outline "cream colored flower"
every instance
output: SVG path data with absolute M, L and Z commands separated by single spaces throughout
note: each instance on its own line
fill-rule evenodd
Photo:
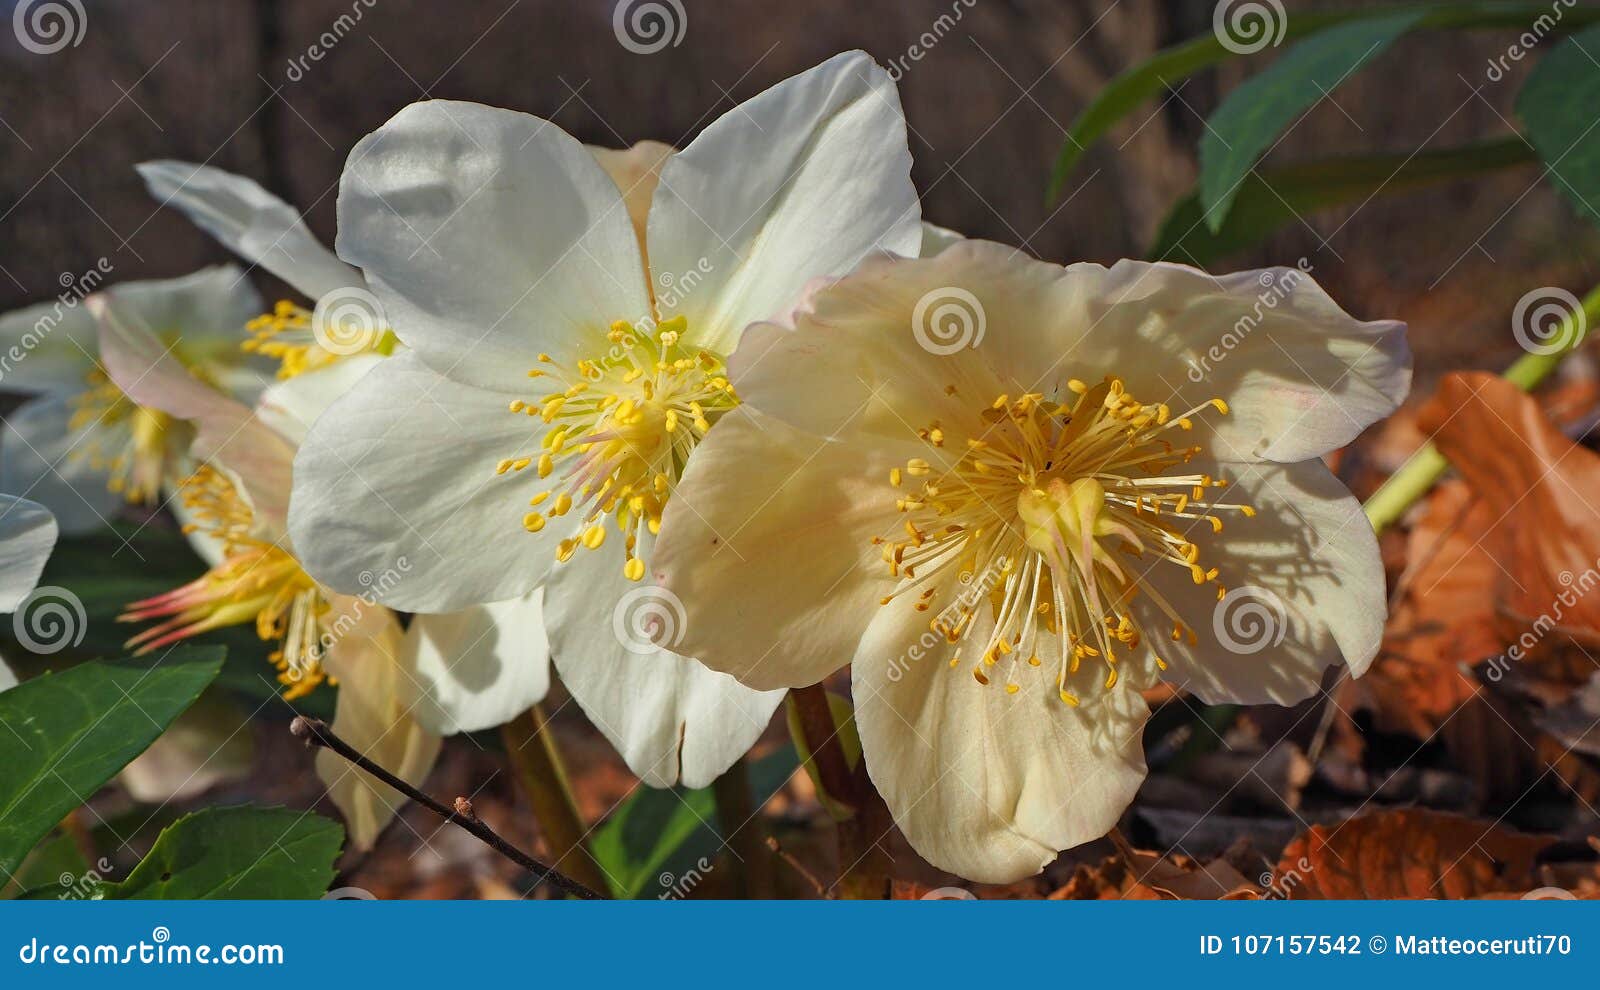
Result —
M 651 575 L 687 603 L 683 650 L 761 690 L 811 684 L 849 662 L 866 765 L 912 845 L 934 864 L 976 881 L 1005 882 L 1039 871 L 1058 851 L 1106 834 L 1133 797 L 1145 772 L 1140 733 L 1148 712 L 1139 691 L 1163 676 L 1209 702 L 1292 703 L 1316 691 L 1324 668 L 1343 662 L 1359 675 L 1376 653 L 1384 617 L 1384 578 L 1375 539 L 1357 503 L 1318 459 L 1394 408 L 1410 384 L 1402 324 L 1351 319 L 1303 272 L 1282 269 L 1217 277 L 1171 264 L 1048 265 L 996 244 L 968 240 L 925 260 L 876 260 L 813 295 L 789 324 L 751 327 L 730 361 L 730 378 L 745 404 L 721 421 L 695 455 L 667 512 Z M 1265 643 L 1240 642 L 1227 611 L 1244 592 L 1271 624 Z

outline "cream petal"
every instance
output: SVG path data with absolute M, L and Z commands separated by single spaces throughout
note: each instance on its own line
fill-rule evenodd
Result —
M 508 413 L 504 395 L 463 385 L 431 371 L 414 351 L 380 361 L 317 420 L 297 454 L 288 529 L 304 566 L 319 582 L 350 594 L 368 593 L 375 576 L 403 568 L 403 577 L 378 597 L 383 603 L 406 611 L 441 612 L 523 596 L 540 585 L 553 562 L 556 543 L 568 534 L 553 525 L 531 534 L 520 525 L 530 497 L 543 488 L 533 470 L 496 475 L 501 459 L 539 451 L 544 425 L 539 418 Z
M 192 800 L 218 784 L 245 779 L 253 772 L 254 742 L 249 713 L 216 694 L 208 693 L 180 715 L 150 746 L 119 773 L 116 779 L 136 801 L 153 804 Z
M 695 343 L 720 353 L 731 351 L 746 325 L 782 313 L 809 278 L 846 273 L 874 249 L 914 255 L 921 243 L 920 209 L 910 178 L 911 160 L 899 97 L 892 79 L 863 52 L 846 52 L 778 84 L 721 116 L 662 167 L 649 219 L 648 250 L 662 316 L 686 315 Z
M 1017 693 L 1007 693 L 998 679 L 981 686 L 966 667 L 950 669 L 942 652 L 910 659 L 926 624 L 921 614 L 904 605 L 885 610 L 873 624 L 852 661 L 853 696 L 867 770 L 903 833 L 916 851 L 935 866 L 976 882 L 1008 883 L 1037 873 L 1061 851 L 1105 835 L 1118 821 L 1146 775 L 1141 732 L 1149 711 L 1138 692 L 1126 686 L 1085 696 L 1078 707 L 1068 706 L 1042 678 L 1030 677 Z
M 319 369 L 302 373 L 286 380 L 276 382 L 262 393 L 256 413 L 265 423 L 296 446 L 303 442 L 312 425 L 331 404 L 346 393 L 373 367 L 386 358 L 376 354 L 359 354 L 343 358 Z
M 0 495 L 0 613 L 14 611 L 33 591 L 58 536 L 57 524 L 48 510 L 38 503 L 8 495 Z
M 33 393 L 58 389 L 81 390 L 89 373 L 95 367 L 96 329 L 93 318 L 75 295 L 67 294 L 62 298 L 0 315 L 0 388 L 10 392 Z
M 418 721 L 429 731 L 442 736 L 485 730 L 506 723 L 545 698 L 549 684 L 549 647 L 543 620 L 542 589 L 524 597 L 443 614 L 421 614 L 414 616 L 405 638 L 406 666 L 415 681 Z
M 92 532 L 108 524 L 125 503 L 122 496 L 109 490 L 107 472 L 92 465 L 87 449 L 103 437 L 108 448 L 116 447 L 118 438 L 103 428 L 90 427 L 92 434 L 71 430 L 74 408 L 69 394 L 56 392 L 31 399 L 5 418 L 4 432 L 0 439 L 0 489 L 21 494 L 45 506 L 55 517 L 62 533 L 75 535 Z
M 842 666 L 893 585 L 872 538 L 897 532 L 901 522 L 887 478 L 894 451 L 815 438 L 741 408 L 721 418 L 695 452 L 667 507 L 648 570 L 687 609 L 677 649 L 759 690 L 814 684 Z
M 1165 678 L 1209 703 L 1293 704 L 1317 692 L 1327 667 L 1345 662 L 1358 677 L 1377 654 L 1386 615 L 1385 574 L 1375 536 L 1358 502 L 1319 460 L 1292 464 L 1214 464 L 1196 460 L 1196 468 L 1234 482 L 1219 498 L 1255 507 L 1255 519 L 1224 511 L 1224 529 L 1219 535 L 1198 520 L 1187 536 L 1200 547 L 1200 564 L 1220 569 L 1219 581 L 1229 593 L 1219 602 L 1215 582 L 1196 586 L 1184 568 L 1152 561 L 1142 572 L 1196 633 L 1198 646 L 1162 637 L 1155 647 L 1171 667 Z M 1171 621 L 1143 595 L 1135 601 L 1141 623 L 1151 630 L 1170 631 Z
M 526 374 L 542 351 L 569 357 L 599 339 L 614 320 L 642 323 L 650 308 L 638 243 L 619 190 L 584 147 L 555 125 L 530 115 L 468 103 L 436 100 L 410 105 L 356 146 L 346 166 L 340 187 L 338 255 L 362 268 L 399 338 L 442 374 L 519 395 L 526 392 Z
M 660 169 L 676 149 L 661 142 L 647 140 L 638 142 L 626 149 L 613 149 L 595 146 L 586 146 L 597 162 L 611 178 L 621 194 L 642 251 L 645 247 L 649 208 L 658 182 Z
M 766 727 L 785 691 L 755 692 L 731 677 L 674 652 L 684 621 L 683 603 L 658 586 L 629 581 L 623 574 L 625 556 L 614 532 L 598 550 L 579 549 L 578 556 L 554 569 L 546 586 L 546 612 L 552 656 L 562 681 L 583 710 L 624 758 L 631 770 L 650 786 L 667 787 L 680 782 L 691 789 L 709 785 L 750 748 Z M 639 551 L 648 562 L 651 540 L 646 532 L 641 537 Z
M 315 238 L 294 208 L 270 193 L 253 180 L 208 166 L 170 160 L 144 162 L 136 166 L 152 197 L 183 212 L 196 225 L 249 262 L 258 264 L 313 301 L 330 292 L 347 287 L 365 287 L 359 271 L 341 261 Z
M 390 612 L 351 599 L 334 599 L 335 613 L 352 618 L 353 626 L 329 646 L 324 661 L 326 669 L 341 682 L 332 730 L 366 757 L 415 787 L 422 783 L 437 758 L 442 740 L 422 728 L 407 702 L 411 689 L 402 666 L 400 626 Z M 407 799 L 328 750 L 320 750 L 316 758 L 317 772 L 344 818 L 352 848 L 369 850 L 384 827 Z
M 18 681 L 14 673 L 6 663 L 3 658 L 0 658 L 0 693 L 17 685 Z

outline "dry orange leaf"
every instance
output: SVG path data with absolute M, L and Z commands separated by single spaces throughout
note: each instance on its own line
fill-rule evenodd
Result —
M 1416 808 L 1381 812 L 1351 819 L 1335 827 L 1314 826 L 1292 842 L 1284 851 L 1274 875 L 1272 895 L 1294 899 L 1456 899 L 1523 893 L 1545 886 L 1535 865 L 1538 855 L 1558 840 L 1554 837 L 1527 835 L 1464 817 Z

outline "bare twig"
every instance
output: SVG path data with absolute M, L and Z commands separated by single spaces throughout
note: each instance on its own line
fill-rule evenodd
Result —
M 309 748 L 328 748 L 383 783 L 404 794 L 450 823 L 457 825 L 515 863 L 535 874 L 535 884 L 549 882 L 570 895 L 584 899 L 601 899 L 602 895 L 538 860 L 509 843 L 475 815 L 471 803 L 464 798 L 456 797 L 453 809 L 435 800 L 370 760 L 336 735 L 320 720 L 300 716 L 291 721 L 290 734 L 303 740 Z

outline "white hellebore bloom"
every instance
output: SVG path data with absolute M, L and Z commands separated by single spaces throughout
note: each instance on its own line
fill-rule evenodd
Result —
M 164 412 L 131 401 L 106 375 L 97 358 L 95 321 L 78 296 L 67 294 L 61 299 L 0 316 L 0 345 L 8 350 L 0 376 L 0 388 L 33 396 L 6 419 L 0 442 L 0 489 L 31 497 L 51 509 L 65 533 L 86 532 L 104 524 L 124 502 L 154 504 L 165 485 L 182 472 L 181 457 L 191 438 Z M 212 387 L 251 402 L 271 377 L 238 347 L 240 329 L 260 308 L 259 297 L 237 266 L 216 266 L 179 279 L 127 282 L 116 287 L 125 305 L 139 314 L 179 361 Z
M 1357 503 L 1318 459 L 1394 409 L 1410 384 L 1402 324 L 1353 320 L 1301 271 L 1281 269 L 1219 277 L 1172 264 L 1048 265 L 991 242 L 966 241 L 925 260 L 875 260 L 812 295 L 787 324 L 751 327 L 729 364 L 742 403 L 702 444 L 667 512 L 651 575 L 688 603 L 683 649 L 759 690 L 815 683 L 848 661 L 866 766 L 909 841 L 929 862 L 975 881 L 1006 882 L 1037 872 L 1062 850 L 1106 834 L 1132 799 L 1145 773 L 1140 730 L 1149 713 L 1139 691 L 1163 676 L 1208 702 L 1292 703 L 1316 691 L 1324 668 L 1342 661 L 1359 675 L 1376 653 L 1385 615 L 1384 578 L 1375 538 Z M 1239 593 L 1267 620 L 1266 638 L 1240 642 Z M 1232 350 L 1190 374 L 1226 338 Z
M 9 495 L 0 495 L 0 613 L 12 613 L 22 607 L 34 590 L 57 538 L 57 524 L 49 511 L 37 503 Z M 0 692 L 16 685 L 16 676 L 0 658 Z
M 342 176 L 339 255 L 361 267 L 407 351 L 380 364 L 316 424 L 299 453 L 290 529 L 311 573 L 334 588 L 354 589 L 357 575 L 401 554 L 415 562 L 415 575 L 384 597 L 396 608 L 430 613 L 544 590 L 551 656 L 575 699 L 647 784 L 705 786 L 757 739 L 783 694 L 750 690 L 676 651 L 682 604 L 641 583 L 667 505 L 697 444 L 737 402 L 722 369 L 744 326 L 784 311 L 811 277 L 846 272 L 876 248 L 916 254 L 922 238 L 902 112 L 890 77 L 862 53 L 847 53 L 775 86 L 720 117 L 682 152 L 649 142 L 624 151 L 589 150 L 547 120 L 481 105 L 436 101 L 412 104 L 357 146 Z

